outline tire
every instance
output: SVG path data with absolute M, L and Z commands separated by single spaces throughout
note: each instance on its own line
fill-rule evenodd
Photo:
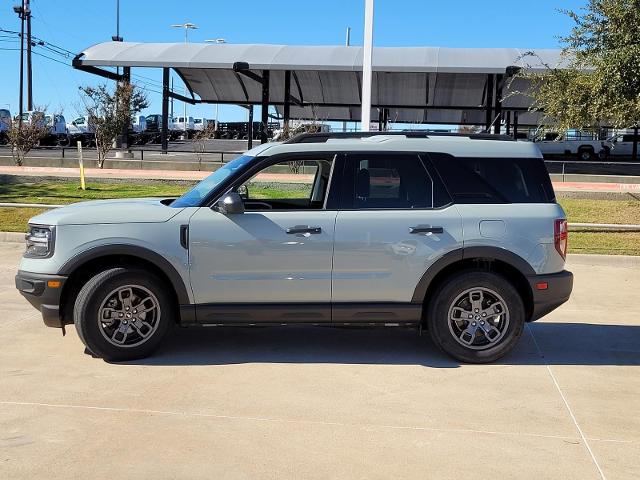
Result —
M 594 159 L 595 157 L 595 153 L 593 148 L 591 147 L 580 147 L 577 153 L 577 157 L 579 161 L 590 161 Z
M 503 277 L 494 273 L 469 270 L 449 277 L 437 290 L 427 309 L 427 327 L 432 341 L 445 353 L 457 360 L 468 363 L 490 363 L 502 357 L 512 350 L 523 333 L 525 318 L 525 312 L 522 298 L 515 288 Z M 477 313 L 471 302 L 473 297 L 478 301 L 479 296 L 476 292 L 482 292 L 481 307 Z M 499 315 L 488 313 L 492 308 L 502 312 Z M 450 320 L 450 316 L 460 318 L 456 321 Z M 473 318 L 469 321 L 468 314 L 474 314 Z M 503 303 L 506 308 L 502 309 L 498 303 Z M 486 315 L 482 317 L 483 309 Z M 484 333 L 488 330 L 488 336 Z
M 89 280 L 80 291 L 75 301 L 73 317 L 76 329 L 81 340 L 92 353 L 108 361 L 123 361 L 143 358 L 148 356 L 157 348 L 175 320 L 175 307 L 168 294 L 169 287 L 156 276 L 146 271 L 123 268 L 114 268 L 99 273 Z M 135 314 L 141 305 L 150 310 L 136 319 Z M 109 322 L 99 321 L 101 312 L 105 315 L 114 316 Z

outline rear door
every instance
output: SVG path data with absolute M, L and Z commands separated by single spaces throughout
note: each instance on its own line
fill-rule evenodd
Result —
M 391 322 L 395 320 L 418 320 L 408 317 L 419 315 L 419 308 L 403 309 L 410 304 L 419 280 L 433 263 L 448 252 L 462 247 L 462 222 L 456 207 L 452 204 L 441 182 L 425 158 L 413 153 L 385 153 L 363 154 L 346 154 L 340 209 L 336 221 L 332 284 L 333 322 Z

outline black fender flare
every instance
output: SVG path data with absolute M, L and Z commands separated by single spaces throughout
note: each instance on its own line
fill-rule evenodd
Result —
M 412 299 L 412 303 L 423 303 L 429 287 L 437 275 L 450 265 L 460 261 L 473 259 L 486 260 L 498 260 L 510 265 L 519 271 L 526 278 L 537 274 L 529 263 L 517 254 L 503 248 L 487 246 L 474 246 L 454 250 L 445 254 L 432 264 L 422 276 L 415 289 Z
M 124 244 L 109 244 L 90 248 L 72 257 L 63 264 L 59 271 L 59 275 L 70 275 L 78 268 L 89 261 L 102 257 L 116 255 L 125 255 L 139 258 L 151 263 L 163 272 L 169 280 L 175 291 L 179 304 L 191 304 L 187 288 L 181 276 L 172 264 L 161 255 L 153 251 L 146 248 L 134 245 Z

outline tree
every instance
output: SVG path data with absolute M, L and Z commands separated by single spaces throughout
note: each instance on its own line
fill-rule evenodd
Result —
M 544 112 L 543 123 L 552 130 L 561 131 L 575 128 L 598 129 L 603 125 L 618 128 L 636 127 L 640 118 L 640 13 L 640 0 L 589 0 L 588 5 L 579 11 L 563 10 L 573 21 L 574 25 L 569 35 L 561 38 L 562 52 L 562 61 L 560 66 L 547 66 L 542 72 L 532 73 L 525 70 L 519 75 L 532 81 L 532 89 L 527 93 L 533 97 L 532 110 Z
M 203 129 L 198 131 L 194 134 L 192 144 L 197 160 L 201 164 L 206 148 L 207 144 L 207 140 L 211 139 L 215 137 L 215 123 L 210 121 L 203 119 Z
M 115 140 L 129 124 L 132 117 L 142 110 L 148 107 L 148 101 L 146 95 L 132 84 L 120 82 L 112 93 L 105 84 L 97 87 L 80 87 L 83 97 L 90 130 L 94 132 L 96 146 L 98 158 L 98 167 L 103 168 L 106 156 L 112 148 Z
M 12 148 L 12 154 L 14 162 L 17 166 L 22 166 L 27 155 L 36 146 L 38 146 L 41 140 L 50 133 L 50 127 L 46 122 L 44 114 L 40 111 L 35 111 L 23 119 L 22 123 L 17 116 L 11 123 L 7 132 L 7 139 L 9 144 Z

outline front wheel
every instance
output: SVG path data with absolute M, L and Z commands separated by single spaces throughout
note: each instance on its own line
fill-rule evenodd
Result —
M 577 157 L 579 161 L 588 162 L 588 161 L 592 161 L 595 157 L 595 153 L 593 148 L 591 147 L 581 147 L 578 151 Z
M 79 291 L 74 308 L 74 322 L 79 336 L 87 348 L 96 355 L 110 361 L 132 360 L 146 357 L 156 349 L 175 320 L 175 307 L 169 299 L 171 297 L 165 282 L 148 272 L 124 268 L 113 268 L 97 274 Z
M 522 298 L 515 288 L 502 276 L 490 272 L 466 271 L 450 277 L 441 285 L 427 309 L 427 326 L 432 340 L 443 351 L 459 361 L 470 363 L 487 363 L 492 362 L 506 355 L 517 343 L 523 332 L 525 320 L 525 313 Z

